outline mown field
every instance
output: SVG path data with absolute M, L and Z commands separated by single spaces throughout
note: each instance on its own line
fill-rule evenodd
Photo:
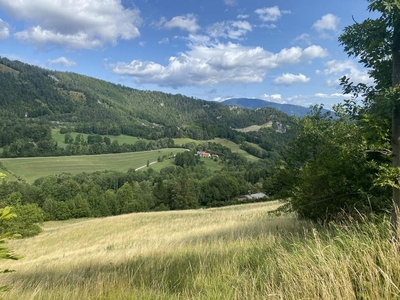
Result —
M 244 128 L 240 128 L 236 129 L 237 131 L 242 132 L 247 132 L 258 131 L 263 128 L 273 127 L 272 126 L 272 122 L 270 122 L 260 125 L 252 125 L 248 127 Z
M 12 289 L 2 295 L 6 299 L 207 299 L 398 299 L 400 276 L 399 252 L 397 246 L 390 241 L 390 227 L 387 221 L 376 223 L 352 222 L 346 225 L 321 228 L 288 215 L 284 216 L 269 215 L 270 211 L 282 205 L 276 201 L 214 209 L 142 213 L 107 218 L 44 223 L 44 232 L 33 238 L 9 241 L 9 246 L 24 257 L 17 261 L 2 261 L 2 268 L 16 269 L 16 273 L 2 274 L 2 283 L 12 285 Z
M 175 144 L 180 146 L 184 144 L 189 143 L 201 144 L 206 142 L 217 143 L 229 148 L 235 153 L 239 153 L 243 155 L 248 159 L 253 161 L 258 160 L 258 158 L 241 149 L 239 145 L 231 141 L 224 139 L 217 138 L 210 140 L 205 140 L 203 141 L 199 140 L 195 140 L 187 138 L 177 138 L 172 140 L 174 140 Z M 112 135 L 105 135 L 105 137 L 109 137 L 111 141 L 117 140 L 120 145 L 125 144 L 133 144 L 140 140 L 145 140 L 143 141 L 149 142 L 149 140 L 144 139 L 140 139 L 136 137 L 125 135 L 114 136 Z M 64 142 L 65 134 L 61 134 L 59 129 L 53 129 L 51 135 L 53 140 L 57 141 L 59 146 L 62 147 L 66 145 Z M 72 132 L 71 135 L 74 139 L 79 134 L 75 132 Z M 87 134 L 81 134 L 87 140 Z M 260 148 L 258 145 L 250 143 L 254 146 Z
M 12 158 L 10 159 L 0 159 L 0 163 L 5 167 L 9 179 L 16 175 L 31 183 L 36 179 L 45 176 L 66 173 L 76 174 L 84 172 L 89 173 L 99 171 L 109 170 L 125 172 L 132 168 L 135 169 L 147 164 L 147 161 L 152 162 L 156 161 L 159 156 L 175 154 L 186 150 L 179 148 L 170 148 L 150 151 L 114 154 L 73 156 L 53 157 Z M 158 164 L 165 166 L 170 164 L 169 160 Z M 155 167 L 158 163 L 151 166 Z
M 241 149 L 239 145 L 231 141 L 225 139 L 217 138 L 210 140 L 196 140 L 188 138 L 175 138 L 174 141 L 176 145 L 180 146 L 186 143 L 192 142 L 196 144 L 201 144 L 207 142 L 213 142 L 221 144 L 231 149 L 231 151 L 235 153 L 239 153 L 243 155 L 248 159 L 252 161 L 258 160 L 258 158 Z M 129 136 L 123 135 L 117 136 L 105 135 L 105 137 L 109 137 L 111 141 L 118 140 L 118 143 L 121 145 L 125 143 L 128 144 L 135 144 L 137 141 L 142 140 L 149 142 L 149 140 L 144 139 L 140 139 L 136 137 Z M 66 145 L 64 141 L 65 137 L 65 134 L 60 134 L 58 129 L 52 129 L 52 138 L 59 143 L 57 144 L 63 149 Z M 74 132 L 70 134 L 74 138 L 79 134 Z M 86 140 L 88 135 L 89 134 L 81 134 Z M 251 143 L 254 146 L 261 149 L 258 145 Z
M 119 145 L 126 144 L 135 144 L 138 140 L 143 140 L 147 142 L 149 141 L 146 139 L 124 135 L 115 136 L 111 135 L 105 135 L 102 137 L 106 137 L 110 138 L 111 142 L 115 140 L 117 140 L 119 144 Z M 65 134 L 60 134 L 60 130 L 58 128 L 56 129 L 52 129 L 52 139 L 58 142 L 58 146 L 62 148 L 65 148 L 66 144 L 65 143 Z M 73 132 L 69 134 L 75 139 L 78 134 L 79 133 Z M 85 138 L 83 139 L 87 139 L 88 134 L 80 134 Z
M 195 140 L 188 138 L 175 138 L 174 141 L 176 145 L 182 145 L 186 143 L 190 143 L 192 142 L 196 144 L 201 144 L 207 142 L 213 142 L 218 143 L 226 147 L 230 148 L 233 153 L 237 153 L 241 154 L 251 161 L 255 161 L 260 159 L 256 157 L 241 149 L 239 145 L 231 141 L 225 139 L 217 138 L 210 140 Z

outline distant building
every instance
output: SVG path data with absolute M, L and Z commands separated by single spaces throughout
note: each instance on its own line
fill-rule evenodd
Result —
M 211 154 L 207 152 L 202 152 L 201 157 L 206 158 L 210 158 L 211 156 Z
M 239 195 L 238 200 L 242 201 L 249 200 L 255 200 L 264 198 L 268 198 L 267 197 L 264 193 L 260 192 L 260 193 L 249 194 L 240 196 Z
M 204 158 L 218 158 L 219 156 L 215 154 L 212 154 L 208 152 L 202 151 L 197 151 L 196 155 Z

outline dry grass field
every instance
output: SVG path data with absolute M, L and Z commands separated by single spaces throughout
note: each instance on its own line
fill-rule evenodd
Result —
M 333 227 L 326 229 L 316 228 L 310 224 L 289 216 L 271 215 L 267 213 L 279 207 L 281 203 L 277 201 L 213 209 L 131 214 L 106 218 L 44 223 L 44 232 L 33 238 L 9 241 L 9 246 L 24 257 L 17 261 L 2 261 L 2 268 L 16 269 L 15 273 L 1 275 L 2 282 L 13 286 L 11 290 L 2 295 L 7 299 L 221 299 L 398 299 L 400 276 L 399 251 L 389 240 L 390 232 L 387 223 L 365 225 L 355 223 L 351 226 Z

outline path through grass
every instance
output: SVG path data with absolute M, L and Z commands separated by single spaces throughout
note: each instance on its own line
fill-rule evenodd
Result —
M 154 162 L 159 156 L 175 154 L 186 150 L 179 148 L 169 148 L 151 151 L 125 153 L 117 154 L 90 155 L 74 156 L 52 157 L 13 158 L 11 159 L 0 159 L 0 163 L 8 170 L 13 173 L 18 175 L 27 181 L 32 183 L 36 179 L 45 176 L 59 174 L 64 172 L 74 174 L 85 172 L 89 173 L 99 171 L 109 170 L 125 172 L 132 168 L 135 169 L 147 164 L 147 161 Z

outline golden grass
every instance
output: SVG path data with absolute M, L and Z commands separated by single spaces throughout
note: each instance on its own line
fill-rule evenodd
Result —
M 18 261 L 3 261 L 2 267 L 17 269 L 16 273 L 2 275 L 4 283 L 13 285 L 12 290 L 4 294 L 6 299 L 395 299 L 399 298 L 400 267 L 398 250 L 388 239 L 389 227 L 386 222 L 376 225 L 354 224 L 347 226 L 316 230 L 310 224 L 288 216 L 269 216 L 268 212 L 280 206 L 280 202 L 268 202 L 215 209 L 133 214 L 107 218 L 45 223 L 43 234 L 29 239 L 10 241 L 10 245 L 16 252 L 26 257 Z
M 9 73 L 13 74 L 14 76 L 18 76 L 20 72 L 16 70 L 2 64 L 0 64 L 0 72 Z
M 252 125 L 244 128 L 238 129 L 234 129 L 240 132 L 256 132 L 263 128 L 273 127 L 272 126 L 272 121 L 269 122 L 261 125 Z

